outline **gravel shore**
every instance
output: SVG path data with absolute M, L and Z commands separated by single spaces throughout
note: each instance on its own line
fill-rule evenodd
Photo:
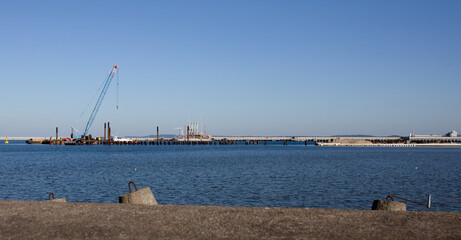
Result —
M 204 206 L 178 206 L 164 205 L 156 206 L 117 204 L 83 203 L 64 203 L 13 201 L 0 201 L 0 239 L 50 239 L 54 238 L 67 239 L 171 239 L 360 239 L 461 239 L 461 212 L 395 212 L 356 210 L 321 209 L 236 207 Z

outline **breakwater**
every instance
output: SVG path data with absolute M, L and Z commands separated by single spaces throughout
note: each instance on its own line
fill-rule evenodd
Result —
M 328 209 L 277 208 L 225 207 L 217 206 L 173 206 L 169 205 L 159 206 L 116 204 L 23 202 L 19 201 L 0 201 L 0 239 L 170 239 L 336 239 L 461 239 L 461 213 L 431 212 L 395 212 Z
M 301 144 L 308 145 L 310 142 L 320 146 L 356 146 L 395 147 L 415 147 L 419 146 L 434 147 L 440 146 L 453 147 L 457 147 L 461 146 L 461 137 L 369 137 L 279 137 L 273 137 L 251 136 L 244 137 L 230 136 L 216 137 L 206 139 L 189 139 L 167 138 L 132 138 L 116 139 L 94 138 L 78 139 L 62 138 L 22 137 L 10 137 L 9 140 L 26 140 L 30 143 L 40 143 L 58 145 L 235 145 L 239 144 L 252 145 L 264 145 L 277 143 L 282 145 L 295 144 Z M 0 137 L 0 141 L 4 141 L 5 137 Z

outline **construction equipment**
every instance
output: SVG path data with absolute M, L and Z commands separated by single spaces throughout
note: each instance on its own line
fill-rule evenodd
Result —
M 118 67 L 117 65 L 114 65 L 107 78 L 104 84 L 104 86 L 95 105 L 90 117 L 87 123 L 83 136 L 87 136 L 88 132 L 92 125 L 98 112 L 104 98 L 109 87 L 114 76 L 117 71 Z M 118 105 L 117 108 L 118 110 Z

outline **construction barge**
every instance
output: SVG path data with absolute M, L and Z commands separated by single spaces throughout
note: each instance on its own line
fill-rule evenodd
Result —
M 211 138 L 204 133 L 199 131 L 198 123 L 188 123 L 184 130 L 180 129 L 180 134 L 178 134 L 177 138 L 159 138 L 159 128 L 157 125 L 157 135 L 156 139 L 143 139 L 143 140 L 124 138 L 119 138 L 115 136 L 112 136 L 111 131 L 110 122 L 104 123 L 104 137 L 98 137 L 94 138 L 90 133 L 88 136 L 83 135 L 75 139 L 73 129 L 70 138 L 59 138 L 59 134 L 58 127 L 56 127 L 56 136 L 53 140 L 52 136 L 48 139 L 27 139 L 25 143 L 32 144 L 66 145 L 200 145 L 235 144 L 236 141 L 227 141 L 223 140 L 219 141 Z

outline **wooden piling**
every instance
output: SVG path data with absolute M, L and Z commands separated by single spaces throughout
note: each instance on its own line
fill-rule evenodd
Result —
M 106 127 L 106 123 L 104 123 L 104 134 L 103 143 L 105 143 L 107 136 L 106 131 L 107 131 Z
M 107 141 L 110 146 L 111 144 L 111 133 L 110 122 L 108 122 L 107 125 L 108 131 L 107 129 L 108 133 L 108 137 Z
M 187 142 L 189 142 L 189 126 L 187 126 Z

